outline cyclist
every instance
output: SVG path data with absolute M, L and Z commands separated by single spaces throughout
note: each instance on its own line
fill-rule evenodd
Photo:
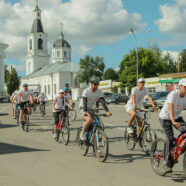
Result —
M 41 105 L 44 104 L 45 105 L 47 101 L 48 104 L 48 99 L 46 94 L 45 94 L 43 90 L 39 96 L 38 95 L 37 102 L 40 103 L 40 108 L 41 110 Z
M 160 112 L 159 117 L 161 125 L 165 133 L 166 138 L 165 153 L 165 157 L 164 168 L 167 173 L 170 172 L 172 172 L 173 161 L 171 155 L 171 148 L 173 147 L 174 141 L 174 135 L 172 126 L 179 128 L 181 127 L 181 123 L 185 123 L 182 117 L 180 117 L 180 114 L 183 109 L 185 104 L 186 104 L 186 78 L 179 80 L 179 90 L 174 90 L 168 94 L 166 101 L 161 111 Z
M 139 127 L 140 126 L 142 126 L 142 122 L 141 122 L 144 117 L 144 116 L 143 112 L 140 112 L 140 108 L 144 107 L 143 106 L 142 101 L 143 103 L 143 98 L 147 95 L 148 98 L 154 109 L 156 110 L 156 107 L 152 99 L 149 95 L 149 93 L 148 89 L 144 87 L 145 83 L 145 80 L 142 78 L 141 77 L 138 81 L 138 85 L 136 87 L 132 88 L 132 91 L 131 96 L 125 107 L 129 115 L 128 126 L 127 130 L 128 134 L 132 134 L 133 133 L 133 129 L 132 124 L 135 118 L 137 118 Z
M 71 105 L 73 105 L 73 101 L 71 96 L 69 92 L 69 89 L 65 87 L 63 90 L 64 90 L 64 95 L 67 99 Z
M 35 93 L 32 89 L 32 93 L 34 105 L 37 105 L 37 101 L 38 95 L 36 91 Z
M 13 104 L 14 109 L 13 114 L 14 119 L 16 119 L 16 112 L 18 105 L 18 96 L 19 92 L 16 90 L 12 98 L 12 101 L 14 105 Z
M 100 79 L 96 77 L 92 77 L 90 80 L 90 87 L 84 90 L 82 95 L 82 99 L 80 105 L 83 109 L 85 122 L 84 122 L 82 130 L 80 135 L 80 139 L 84 141 L 86 139 L 85 132 L 87 128 L 92 122 L 93 121 L 90 114 L 93 113 L 95 113 L 96 109 L 97 102 L 99 102 L 101 103 L 103 107 L 106 112 L 107 116 L 110 117 L 111 115 L 107 106 L 106 107 L 105 99 L 104 99 L 102 91 L 99 88 L 98 90 Z
M 64 90 L 62 89 L 59 90 L 59 95 L 54 98 L 53 105 L 53 114 L 55 122 L 54 123 L 54 132 L 53 139 L 56 139 L 57 135 L 56 133 L 57 129 L 57 125 L 59 124 L 59 116 L 60 114 L 66 118 L 66 113 L 65 108 L 66 102 L 67 104 L 70 109 L 73 109 L 66 98 L 65 98 L 64 94 Z
M 23 90 L 20 91 L 18 95 L 18 106 L 19 104 L 21 108 L 20 113 L 20 120 L 22 125 L 24 125 L 23 117 L 24 107 L 27 103 L 28 105 L 30 100 L 30 104 L 33 105 L 33 98 L 32 91 L 28 89 L 28 85 L 26 84 L 23 85 Z M 29 105 L 28 107 L 28 112 L 30 115 L 31 111 L 31 109 Z
M 10 99 L 12 106 L 12 117 L 14 117 L 14 112 L 15 112 L 14 108 L 14 104 L 13 100 L 15 93 L 16 95 L 16 89 L 12 94 L 10 98 Z

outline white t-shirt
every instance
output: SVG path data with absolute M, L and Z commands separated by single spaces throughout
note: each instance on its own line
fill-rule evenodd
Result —
M 53 112 L 60 112 L 61 110 L 65 110 L 65 97 L 61 98 L 58 96 L 56 96 L 55 99 L 57 98 L 57 101 L 55 105 L 55 109 L 56 109 L 58 110 L 53 110 Z
M 87 108 L 90 109 L 96 109 L 96 103 L 102 96 L 103 98 L 103 94 L 101 90 L 99 89 L 96 90 L 96 92 L 92 92 L 90 87 L 86 89 L 83 91 L 82 97 L 86 97 L 87 99 Z M 83 100 L 82 100 L 79 106 L 82 108 L 83 108 Z
M 44 95 L 40 94 L 39 97 L 39 101 L 44 102 L 47 97 L 44 93 Z
M 169 114 L 169 110 L 168 103 L 173 103 L 174 105 L 174 119 L 178 119 L 180 115 L 180 114 L 183 109 L 184 104 L 186 104 L 186 96 L 182 97 L 179 96 L 179 90 L 175 90 L 171 92 L 170 92 L 167 97 L 166 102 L 165 102 L 163 107 L 162 110 L 161 110 L 159 115 L 160 119 L 166 119 L 170 120 Z
M 31 90 L 27 90 L 27 91 L 22 90 L 20 91 L 21 97 L 21 102 L 25 102 L 29 101 L 29 98 L 31 94 L 32 96 L 32 91 Z
M 13 98 L 14 96 L 14 104 L 17 104 L 18 102 L 18 95 L 16 94 L 14 94 Z
M 71 98 L 71 96 L 69 92 L 66 96 L 63 96 L 69 101 Z M 67 105 L 67 102 L 64 103 Z
M 136 102 L 136 106 L 140 108 L 143 106 L 143 98 L 147 95 L 149 94 L 149 90 L 146 88 L 145 87 L 141 90 L 138 89 L 138 86 L 137 86 L 133 88 L 132 89 L 131 96 L 129 100 L 130 101 L 128 101 L 126 106 L 130 106 L 134 107 L 132 103 L 132 94 L 135 94 Z

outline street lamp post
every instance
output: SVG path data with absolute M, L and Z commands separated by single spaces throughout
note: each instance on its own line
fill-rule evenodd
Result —
M 136 61 L 137 65 L 136 63 L 137 69 L 136 67 L 137 71 L 136 69 L 137 79 L 138 82 L 139 70 L 139 63 L 138 50 L 138 42 L 134 32 L 133 28 L 130 28 L 130 32 L 129 32 L 133 37 L 135 41 L 136 45 Z M 146 33 L 152 32 L 151 31 L 151 29 L 148 29 Z

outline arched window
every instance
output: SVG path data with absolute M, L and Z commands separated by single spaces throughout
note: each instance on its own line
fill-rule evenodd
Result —
M 67 52 L 65 50 L 64 52 L 64 56 L 66 59 L 67 55 Z
M 40 39 L 38 39 L 38 48 L 39 50 L 43 50 L 43 41 L 40 37 Z
M 45 84 L 44 89 L 46 95 L 46 91 L 48 90 L 46 90 L 47 88 Z
M 30 39 L 29 42 L 29 49 L 32 50 L 32 39 Z
M 60 55 L 60 51 L 57 51 L 57 56 L 59 59 Z
M 48 95 L 50 95 L 50 85 L 48 85 Z

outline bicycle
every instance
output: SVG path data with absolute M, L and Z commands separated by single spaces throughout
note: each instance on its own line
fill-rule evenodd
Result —
M 155 173 L 161 176 L 165 176 L 167 172 L 163 169 L 164 165 L 164 161 L 165 157 L 164 158 L 165 147 L 166 143 L 164 139 L 160 138 L 157 138 L 152 144 L 150 156 L 151 165 Z M 171 162 L 173 168 L 174 164 L 178 163 L 178 159 L 181 154 L 183 154 L 183 164 L 184 176 L 186 176 L 186 124 L 182 124 L 182 127 L 178 129 L 180 132 L 180 133 L 177 138 L 174 138 L 174 144 L 172 149 L 171 150 L 171 156 L 173 161 Z
M 24 105 L 23 111 L 23 115 L 24 123 L 22 125 L 22 130 L 28 132 L 29 130 L 29 118 L 28 107 L 30 106 L 32 106 L 28 103 Z
M 86 156 L 88 152 L 90 146 L 92 146 L 94 154 L 96 154 L 96 157 L 100 160 L 98 161 L 102 162 L 106 161 L 108 155 L 109 147 L 109 142 L 107 137 L 100 124 L 100 118 L 101 116 L 105 117 L 109 117 L 105 114 L 91 114 L 93 121 L 87 129 L 86 132 L 86 140 L 84 141 L 83 142 L 80 138 L 80 133 L 82 129 L 82 127 L 79 128 L 77 132 L 76 142 L 77 142 L 80 148 L 81 154 L 82 156 Z
M 44 118 L 45 113 L 46 115 L 45 110 L 46 110 L 45 107 L 45 103 L 42 102 L 40 106 L 41 116 Z
M 17 106 L 15 113 L 16 119 L 17 124 L 19 124 L 20 110 L 20 106 Z
M 34 112 L 36 112 L 37 108 L 37 102 L 34 102 L 33 111 Z
M 70 130 L 65 118 L 64 119 L 64 115 L 61 115 L 61 118 L 57 126 L 57 132 L 56 130 L 57 135 L 56 140 L 57 141 L 60 143 L 65 143 L 63 144 L 68 145 L 69 140 L 70 136 Z
M 148 122 L 149 116 L 148 118 L 148 113 L 152 111 L 153 110 L 140 110 L 140 112 L 144 112 L 144 119 L 142 119 L 142 126 L 140 127 L 138 126 L 138 122 L 136 118 L 132 124 L 133 130 L 135 131 L 131 134 L 128 134 L 127 129 L 126 127 L 124 134 L 124 139 L 128 149 L 131 150 L 133 150 L 138 142 L 140 146 L 143 149 L 148 156 L 150 154 L 150 150 L 152 142 L 156 139 L 157 139 L 157 136 L 155 130 L 151 128 L 149 123 Z

